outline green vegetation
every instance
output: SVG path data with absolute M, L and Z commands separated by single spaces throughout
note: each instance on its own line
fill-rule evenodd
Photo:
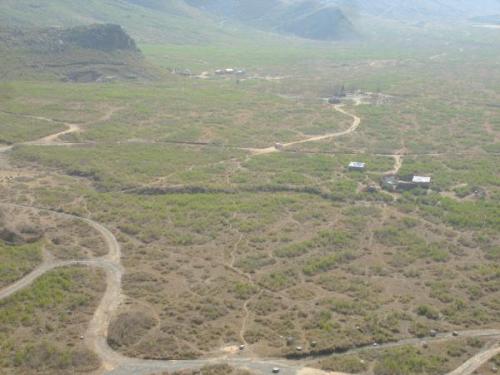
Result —
M 42 243 L 39 242 L 31 244 L 19 245 L 8 245 L 0 239 L 0 289 L 18 280 L 35 268 L 42 260 Z
M 376 375 L 404 375 L 431 374 L 443 373 L 446 371 L 444 366 L 446 361 L 443 358 L 436 355 L 424 355 L 416 349 L 412 347 L 405 347 L 401 348 L 395 349 L 386 352 L 380 359 L 376 365 L 374 371 Z
M 424 316 L 429 319 L 435 320 L 439 318 L 439 314 L 435 309 L 430 306 L 426 305 L 420 305 L 417 309 L 417 311 L 416 311 L 418 315 Z
M 100 189 L 106 190 L 135 187 L 153 182 L 157 179 L 164 178 L 167 183 L 173 184 L 182 182 L 187 178 L 195 184 L 220 180 L 216 176 L 224 173 L 223 162 L 240 153 L 230 150 L 216 149 L 208 154 L 202 148 L 196 149 L 180 146 L 129 144 L 131 145 L 112 145 L 93 147 L 82 147 L 76 153 L 74 148 L 24 146 L 16 148 L 14 155 L 18 158 L 31 162 L 42 163 L 54 168 L 61 168 L 69 175 L 86 177 L 92 179 Z M 103 158 L 108 162 L 102 163 Z M 181 179 L 174 177 L 178 174 Z
M 5 300 L 0 301 L 0 323 L 2 327 L 0 345 L 0 364 L 3 369 L 19 372 L 34 372 L 32 371 L 59 373 L 71 371 L 93 371 L 100 365 L 97 357 L 80 343 L 79 336 L 85 332 L 86 326 L 99 300 L 99 294 L 104 288 L 102 274 L 79 268 L 72 268 L 55 271 L 41 277 L 29 288 L 19 292 Z
M 130 8 L 138 11 L 125 22 L 140 39 L 145 62 L 159 69 L 192 69 L 191 77 L 162 71 L 155 82 L 62 83 L 36 76 L 37 81 L 0 83 L 2 110 L 0 132 L 6 143 L 34 139 L 59 130 L 61 122 L 78 123 L 82 131 L 63 136 L 62 141 L 84 143 L 68 147 L 21 145 L 5 154 L 11 169 L 2 169 L 0 194 L 5 200 L 71 212 L 104 223 L 117 237 L 123 249 L 123 294 L 129 297 L 111 323 L 109 343 L 126 356 L 181 360 L 209 356 L 220 349 L 240 344 L 242 334 L 256 356 L 283 356 L 300 354 L 341 352 L 353 348 L 454 330 L 499 328 L 500 187 L 498 181 L 498 50 L 498 36 L 480 34 L 475 30 L 436 30 L 429 26 L 414 34 L 405 28 L 401 39 L 343 44 L 310 43 L 263 35 L 257 46 L 250 33 L 236 43 L 232 32 L 203 18 L 197 31 L 185 10 L 165 3 L 150 20 L 152 33 L 167 19 L 173 22 L 158 35 L 143 34 L 145 19 L 154 11 L 128 4 L 111 18 L 121 21 Z M 104 287 L 104 280 L 90 272 L 74 269 L 48 274 L 31 288 L 0 303 L 2 367 L 22 371 L 74 371 L 80 345 L 64 349 L 65 338 L 80 337 L 96 304 L 95 284 Z M 324 358 L 319 365 L 329 371 L 363 372 L 372 367 L 377 375 L 441 375 L 477 351 L 482 344 L 458 342 L 430 348 L 408 347 Z M 38 221 L 46 233 L 47 248 L 58 258 L 73 259 L 106 254 L 102 242 L 80 223 L 52 223 L 42 214 Z M 350 128 L 353 120 L 320 99 L 332 96 L 339 84 L 367 94 L 359 105 L 346 98 L 343 109 L 362 118 L 359 128 L 350 135 L 292 146 L 280 152 L 257 155 L 247 148 L 262 148 Z M 29 245 L 0 247 L 0 276 L 7 284 L 22 276 L 40 261 L 40 243 Z M 431 189 L 394 193 L 377 191 L 382 175 L 393 172 L 395 154 L 401 154 L 402 166 L 397 175 L 405 179 L 415 174 L 432 175 Z M 47 14 L 58 7 L 63 24 L 73 24 L 76 3 L 53 0 L 40 7 L 40 20 L 35 19 L 24 1 L 0 6 L 32 24 L 44 23 L 59 17 Z M 114 0 L 103 5 L 91 1 L 80 10 L 87 18 L 114 13 Z M 248 70 L 244 77 L 213 75 L 214 69 L 234 66 Z M 351 160 L 367 162 L 367 172 L 349 172 L 346 167 Z M 217 368 L 201 372 L 238 374 L 230 368 Z M 25 330 L 42 333 L 40 339 L 30 340 Z M 28 118 L 26 114 L 54 119 L 56 123 Z M 212 25 L 203 37 L 203 22 Z M 165 38 L 177 44 L 162 44 Z M 97 361 L 90 355 L 91 368 Z
M 132 32 L 134 36 L 144 40 L 169 41 L 176 43 L 182 43 L 200 41 L 205 41 L 213 36 L 223 37 L 223 33 L 217 32 L 216 24 L 206 16 L 204 17 L 199 13 L 190 14 L 191 10 L 181 3 L 177 1 L 167 3 L 158 1 L 152 1 L 150 6 L 143 6 L 139 3 L 131 2 L 124 3 L 114 0 L 106 3 L 96 0 L 92 0 L 82 4 L 76 0 L 65 1 L 61 0 L 51 0 L 35 6 L 30 0 L 14 1 L 10 0 L 2 3 L 1 10 L 2 17 L 0 18 L 3 25 L 16 26 L 37 26 L 41 27 L 54 26 L 73 26 L 83 23 L 97 23 L 105 20 L 110 23 L 121 24 Z
M 346 357 L 334 358 L 329 358 L 320 362 L 320 366 L 322 370 L 327 371 L 332 371 L 348 373 L 354 374 L 355 373 L 361 373 L 367 370 L 368 368 L 365 361 L 355 356 L 344 356 Z
M 66 128 L 64 125 L 47 121 L 27 117 L 4 113 L 0 113 L 0 144 L 3 143 L 10 144 L 28 141 L 36 140 L 48 135 L 53 134 Z

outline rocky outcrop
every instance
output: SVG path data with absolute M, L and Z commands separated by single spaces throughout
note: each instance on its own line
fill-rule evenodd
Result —
M 101 51 L 110 51 L 123 50 L 135 52 L 139 52 L 134 40 L 125 32 L 121 26 L 110 24 L 95 24 L 97 25 L 81 26 L 62 31 L 60 32 L 62 41 L 83 48 L 100 50 Z
M 71 82 L 103 82 L 121 80 L 149 79 L 156 74 L 152 69 L 144 63 L 144 59 L 134 40 L 127 34 L 121 26 L 110 24 L 96 24 L 67 28 L 45 28 L 41 29 L 27 28 L 0 28 L 0 50 L 11 55 L 18 56 L 22 59 L 22 64 L 3 65 L 0 69 L 1 75 L 7 79 L 14 79 L 19 76 L 28 77 L 35 77 L 39 75 L 50 76 Z

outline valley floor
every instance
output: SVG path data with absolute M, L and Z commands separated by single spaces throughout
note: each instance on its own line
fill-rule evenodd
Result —
M 0 309 L 6 312 L 0 320 L 0 366 L 10 373 L 70 373 L 75 371 L 117 374 L 150 374 L 196 368 L 221 362 L 256 373 L 270 374 L 276 366 L 284 374 L 310 375 L 324 372 L 387 375 L 396 367 L 399 374 L 471 375 L 491 373 L 500 353 L 498 148 L 497 93 L 492 87 L 500 78 L 487 57 L 470 66 L 463 61 L 433 59 L 429 66 L 427 57 L 401 63 L 375 65 L 351 63 L 348 68 L 331 64 L 301 75 L 298 66 L 281 66 L 286 82 L 262 80 L 238 82 L 231 78 L 202 79 L 173 76 L 157 85 L 113 84 L 79 85 L 45 82 L 16 82 L 16 92 L 0 108 L 5 116 L 34 121 L 9 131 L 8 145 L 0 149 L 0 229 Z M 430 190 L 383 191 L 379 179 L 388 174 L 406 178 L 415 174 L 433 175 Z M 331 76 L 355 82 L 366 89 L 332 106 L 320 100 Z M 349 171 L 350 161 L 366 162 L 366 171 Z M 476 83 L 474 87 L 456 80 L 458 71 Z M 390 95 L 373 94 L 381 79 Z M 30 128 L 41 126 L 34 138 Z M 437 72 L 442 82 L 433 86 Z M 488 70 L 489 81 L 481 80 Z

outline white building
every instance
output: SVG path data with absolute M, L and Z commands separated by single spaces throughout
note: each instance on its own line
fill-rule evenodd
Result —
M 350 162 L 348 168 L 353 171 L 364 171 L 366 166 L 366 164 L 361 162 Z
M 430 185 L 431 181 L 431 177 L 421 176 L 414 176 L 412 180 L 413 183 L 420 185 Z

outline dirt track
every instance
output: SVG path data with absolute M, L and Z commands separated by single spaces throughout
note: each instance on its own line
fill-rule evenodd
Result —
M 341 104 L 334 106 L 334 109 L 339 112 L 352 118 L 353 120 L 351 127 L 344 131 L 332 133 L 316 136 L 312 136 L 305 139 L 282 144 L 281 147 L 285 149 L 292 146 L 311 142 L 315 142 L 328 139 L 341 137 L 352 133 L 357 130 L 361 123 L 361 118 L 343 109 L 344 105 Z M 260 155 L 273 153 L 281 151 L 280 149 L 274 146 L 270 147 L 264 148 L 245 148 L 249 151 L 254 155 Z
M 495 346 L 479 353 L 475 356 L 470 359 L 461 366 L 455 370 L 446 375 L 471 375 L 475 373 L 475 371 L 481 367 L 491 359 L 500 353 L 500 344 L 498 341 Z

